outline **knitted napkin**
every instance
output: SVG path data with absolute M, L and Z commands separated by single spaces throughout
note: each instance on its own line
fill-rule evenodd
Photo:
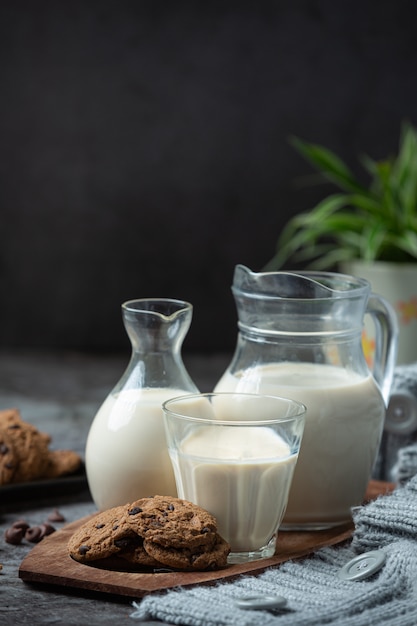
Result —
M 198 586 L 191 588 L 178 588 L 164 593 L 148 595 L 139 603 L 134 603 L 135 610 L 130 617 L 139 620 L 159 619 L 169 623 L 193 626 L 306 626 L 320 625 L 347 626 L 416 626 L 417 622 L 417 475 L 391 493 L 354 510 L 355 529 L 351 543 L 321 549 L 308 558 L 284 563 L 270 568 L 257 576 L 244 575 L 233 582 L 219 583 L 215 586 Z M 386 556 L 384 567 L 370 577 L 361 581 L 343 580 L 337 575 L 343 565 L 355 556 L 370 550 L 382 550 Z M 287 600 L 286 606 L 279 610 L 245 610 L 237 607 L 234 600 L 255 595 L 272 595 L 284 596 Z

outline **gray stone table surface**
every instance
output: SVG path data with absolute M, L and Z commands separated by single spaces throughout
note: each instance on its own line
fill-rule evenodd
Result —
M 123 373 L 130 355 L 95 355 L 69 352 L 63 353 L 49 353 L 0 351 L 0 409 L 17 407 L 24 418 L 52 435 L 52 448 L 72 448 L 83 456 L 86 439 L 91 422 L 99 406 Z M 96 596 L 54 587 L 36 586 L 24 582 L 17 576 L 20 564 L 33 545 L 25 541 L 15 547 L 4 540 L 4 532 L 16 519 L 24 519 L 32 526 L 43 522 L 57 508 L 69 523 L 96 511 L 86 484 L 64 492 L 51 490 L 45 493 L 37 490 L 32 495 L 30 489 L 17 489 L 15 493 L 9 489 L 0 494 L 0 619 L 1 625 L 48 624 L 64 624 L 70 626 L 94 625 L 135 624 L 129 617 L 133 610 L 130 599 L 111 598 L 103 594 Z M 230 355 L 213 355 L 205 356 L 184 354 L 184 361 L 190 374 L 201 391 L 210 391 L 230 361 Z M 55 528 L 59 529 L 63 523 L 54 523 Z

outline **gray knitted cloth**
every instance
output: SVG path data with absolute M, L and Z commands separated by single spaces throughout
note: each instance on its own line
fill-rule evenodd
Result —
M 375 501 L 354 511 L 355 530 L 350 544 L 321 549 L 309 558 L 289 562 L 270 568 L 257 576 L 244 576 L 233 582 L 220 583 L 215 586 L 198 586 L 194 588 L 179 588 L 165 593 L 146 596 L 140 603 L 134 603 L 135 610 L 130 616 L 137 620 L 159 619 L 170 623 L 194 626 L 253 626 L 311 626 L 316 625 L 353 626 L 417 626 L 417 475 L 389 495 L 380 497 Z M 376 549 L 385 551 L 386 561 L 381 570 L 363 581 L 345 581 L 338 577 L 338 572 L 346 562 L 358 554 Z M 284 596 L 287 600 L 285 608 L 275 611 L 260 611 L 239 609 L 234 603 L 235 599 L 255 594 L 271 594 Z

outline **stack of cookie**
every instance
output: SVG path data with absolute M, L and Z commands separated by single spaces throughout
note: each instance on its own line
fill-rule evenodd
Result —
M 187 501 L 167 496 L 155 496 L 141 499 L 133 503 L 116 507 L 100 513 L 83 524 L 70 538 L 68 548 L 70 556 L 77 561 L 86 564 L 114 567 L 117 560 L 123 568 L 123 562 L 139 568 L 150 568 L 157 569 L 163 567 L 178 570 L 191 571 L 217 569 L 226 566 L 230 545 L 218 533 L 216 519 L 204 509 Z
M 74 472 L 81 466 L 82 460 L 76 452 L 69 450 L 49 450 L 51 439 L 49 435 L 41 432 L 35 427 L 22 419 L 17 409 L 0 410 L 0 485 L 25 482 L 44 478 L 53 479 Z

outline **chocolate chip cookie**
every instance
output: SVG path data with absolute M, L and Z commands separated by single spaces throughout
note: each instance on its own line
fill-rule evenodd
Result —
M 11 437 L 8 436 L 7 432 L 0 431 L 0 485 L 8 484 L 12 481 L 17 465 L 17 455 L 15 451 Z
M 45 438 L 41 436 L 38 430 L 29 424 L 22 421 L 8 426 L 6 432 L 13 442 L 13 446 L 18 460 L 12 481 L 14 483 L 28 481 L 42 476 L 47 466 L 48 447 Z
M 75 560 L 83 563 L 106 558 L 129 549 L 133 551 L 139 544 L 143 544 L 143 540 L 134 532 L 126 521 L 127 511 L 127 505 L 115 507 L 100 513 L 82 525 L 71 537 L 68 544 L 68 549 L 71 556 Z
M 22 419 L 18 410 L 14 408 L 9 408 L 11 409 L 0 410 L 0 427 L 9 427 L 9 426 L 22 423 Z
M 26 482 L 43 478 L 55 478 L 72 472 L 79 468 L 82 463 L 80 456 L 72 451 L 50 451 L 49 446 L 51 439 L 49 434 L 41 432 L 33 425 L 23 420 L 18 410 L 14 408 L 0 411 L 0 485 Z
M 144 547 L 142 537 L 141 540 L 135 548 L 126 550 L 121 550 L 116 556 L 120 559 L 131 564 L 137 565 L 141 568 L 156 568 L 161 566 L 161 563 L 147 552 Z
M 168 496 L 157 496 L 150 498 L 143 498 L 133 503 L 128 509 L 128 522 L 136 533 L 150 541 L 163 547 L 184 548 L 193 548 L 201 546 L 213 546 L 216 540 L 217 528 L 217 521 L 210 513 L 198 506 L 188 501 Z
M 156 568 L 161 566 L 179 570 L 190 571 L 221 568 L 226 565 L 231 546 L 218 534 L 216 519 L 207 511 L 190 502 L 165 495 L 141 499 L 133 503 L 113 508 L 98 514 L 81 526 L 70 539 L 68 546 L 70 556 L 81 563 L 92 563 L 100 561 L 100 566 L 105 566 L 105 560 L 112 558 L 112 568 L 115 557 L 140 567 Z
M 44 478 L 52 479 L 72 473 L 78 470 L 82 463 L 80 456 L 75 451 L 69 450 L 54 450 L 48 452 L 47 463 L 43 475 Z
M 191 548 L 187 547 L 177 548 L 164 546 L 145 539 L 144 543 L 144 547 L 147 553 L 163 565 L 173 569 L 187 571 L 197 571 L 211 569 L 218 569 L 227 565 L 227 557 L 230 551 L 230 546 L 220 535 L 216 535 L 216 539 L 214 544 L 210 546 L 202 546 Z

